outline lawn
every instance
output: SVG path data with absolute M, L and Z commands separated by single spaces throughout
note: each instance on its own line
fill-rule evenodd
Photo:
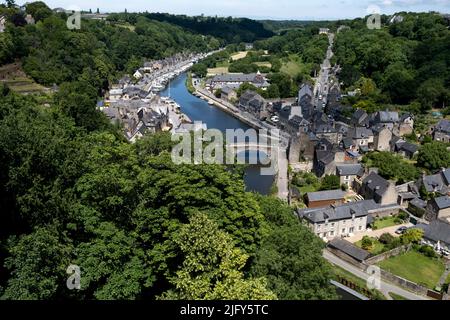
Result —
M 240 52 L 239 52 L 231 56 L 232 60 L 234 61 L 242 59 L 246 57 L 248 52 L 249 51 L 242 51 Z
M 368 251 L 374 255 L 377 255 L 383 252 L 385 247 L 383 243 L 379 242 L 377 239 L 373 238 L 371 238 L 373 242 L 373 246 L 371 250 L 366 250 Z M 354 244 L 360 248 L 362 248 L 362 240 L 359 241 Z
M 410 300 L 400 295 L 390 292 L 389 293 L 389 294 L 392 298 L 394 300 Z
M 431 289 L 434 289 L 445 269 L 443 262 L 438 259 L 433 259 L 419 253 L 416 251 L 412 250 L 408 252 L 385 260 L 377 264 L 383 269 L 394 274 L 411 281 L 425 286 Z
M 223 74 L 229 74 L 228 67 L 218 67 L 216 68 L 210 68 L 207 70 L 208 76 L 212 75 Z
M 307 66 L 301 61 L 300 57 L 294 54 L 290 54 L 288 59 L 283 59 L 282 62 L 282 66 L 280 70 L 280 71 L 290 75 L 291 77 L 295 77 L 296 75 L 300 73 L 304 73 L 309 74 Z
M 361 278 L 360 278 L 344 269 L 336 265 L 332 265 L 332 267 L 334 275 L 334 279 L 337 281 L 339 277 L 343 278 L 361 288 L 368 289 L 367 286 L 367 281 Z M 379 291 L 375 289 L 371 290 L 371 291 L 373 295 L 372 299 L 377 300 L 384 300 L 386 299 L 383 294 Z M 359 293 L 366 294 L 362 292 L 361 292 Z
M 386 218 L 376 219 L 374 222 L 374 227 L 375 225 L 376 229 L 381 229 L 397 225 L 399 224 L 395 222 L 396 218 L 397 217 L 388 217 Z
M 21 77 L 20 78 L 16 78 L 12 80 L 1 81 L 6 84 L 7 84 L 10 89 L 16 92 L 21 93 L 27 93 L 42 92 L 46 90 L 46 88 L 36 83 L 32 80 L 27 78 Z
M 272 66 L 273 65 L 269 62 L 254 62 L 254 64 L 257 64 L 255 65 L 271 68 Z

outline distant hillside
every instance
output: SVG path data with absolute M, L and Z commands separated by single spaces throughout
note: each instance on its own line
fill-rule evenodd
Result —
M 174 15 L 163 13 L 146 13 L 140 14 L 120 13 L 118 14 L 112 14 L 108 19 L 113 21 L 122 20 L 132 23 L 136 21 L 139 16 L 144 16 L 149 19 L 170 23 L 187 29 L 193 32 L 212 36 L 223 39 L 228 43 L 252 42 L 273 36 L 275 34 L 271 31 L 266 29 L 262 23 L 257 21 L 245 18 L 233 18 L 205 17 L 201 16 L 191 17 L 184 15 Z
M 301 28 L 312 24 L 316 24 L 319 22 L 313 21 L 291 20 L 260 20 L 259 22 L 263 24 L 265 28 L 273 32 L 277 33 L 284 30 Z

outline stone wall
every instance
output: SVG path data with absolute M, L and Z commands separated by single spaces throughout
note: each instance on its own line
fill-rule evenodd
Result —
M 364 261 L 364 263 L 368 265 L 372 265 L 380 262 L 391 257 L 393 257 L 405 252 L 409 251 L 411 249 L 411 245 L 406 245 L 408 246 L 403 246 L 395 248 L 391 250 L 380 254 L 369 258 Z

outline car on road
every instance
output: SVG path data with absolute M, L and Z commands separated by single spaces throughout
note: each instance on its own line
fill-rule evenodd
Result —
M 322 105 L 323 107 L 324 109 L 326 107 L 326 103 L 324 101 Z
M 397 234 L 404 234 L 406 232 L 407 228 L 408 227 L 403 226 L 399 228 L 394 232 Z
M 271 116 L 271 121 L 275 123 L 279 122 L 279 117 L 277 116 L 273 116 L 272 118 Z
M 322 100 L 323 98 L 323 96 L 321 95 L 319 95 L 319 100 Z

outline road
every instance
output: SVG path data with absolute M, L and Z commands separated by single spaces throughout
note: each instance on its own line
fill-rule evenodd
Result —
M 334 39 L 334 34 L 329 34 L 329 46 L 327 50 L 326 56 L 322 64 L 321 63 L 321 68 L 319 74 L 316 79 L 314 90 L 314 98 L 313 103 L 315 108 L 319 109 L 323 109 L 323 104 L 326 104 L 330 85 L 330 75 L 331 65 L 330 60 L 333 56 L 332 48 Z M 321 95 L 323 99 L 319 99 Z
M 360 278 L 366 280 L 370 276 L 365 272 L 345 261 L 344 261 L 327 250 L 325 249 L 323 252 L 323 257 L 331 263 L 340 267 Z M 397 294 L 406 298 L 410 300 L 431 300 L 430 298 L 413 293 L 390 283 L 381 280 L 381 286 L 380 291 L 388 298 L 390 298 L 388 294 L 390 292 Z

